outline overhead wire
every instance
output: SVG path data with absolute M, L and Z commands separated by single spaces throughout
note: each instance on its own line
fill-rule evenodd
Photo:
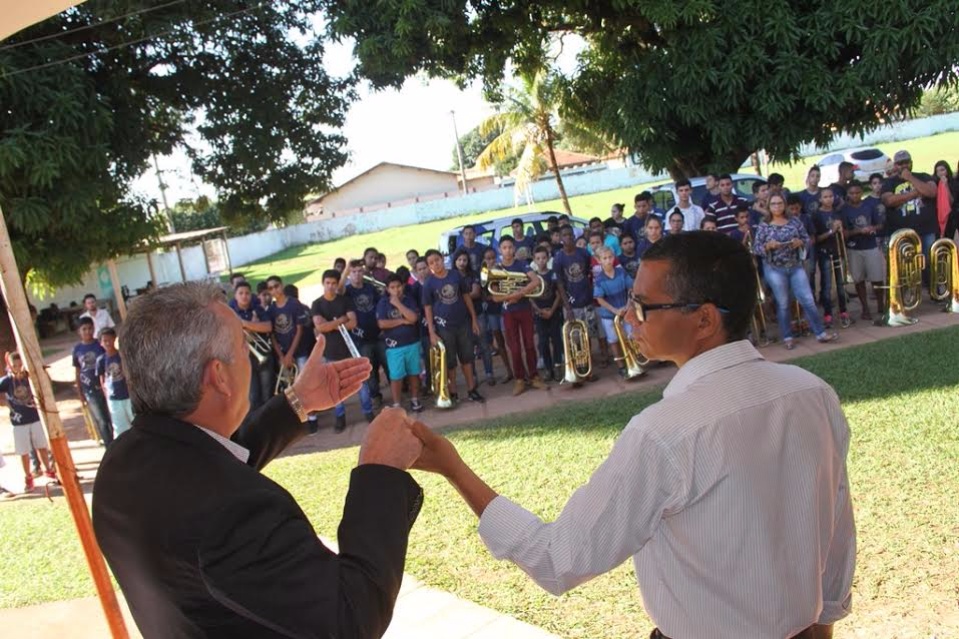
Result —
M 88 52 L 12 71 L 6 72 L 0 75 L 0 79 L 4 79 L 29 72 L 41 70 L 73 61 L 105 53 L 114 50 L 170 35 L 178 29 L 174 28 L 166 31 L 127 41 L 118 44 Z M 206 24 L 256 10 L 272 2 L 272 0 L 265 0 L 252 6 L 203 20 L 191 21 L 191 25 L 196 26 Z

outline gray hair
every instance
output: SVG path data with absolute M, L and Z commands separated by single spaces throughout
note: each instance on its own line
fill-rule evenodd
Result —
M 216 283 L 187 282 L 159 289 L 139 297 L 131 304 L 128 316 L 120 328 L 119 340 L 123 350 L 122 362 L 135 414 L 149 413 L 176 416 L 187 415 L 197 408 L 201 397 L 201 382 L 204 369 L 210 361 L 215 360 L 231 363 L 233 359 L 233 338 L 229 327 L 214 313 L 214 303 L 225 301 L 224 293 Z

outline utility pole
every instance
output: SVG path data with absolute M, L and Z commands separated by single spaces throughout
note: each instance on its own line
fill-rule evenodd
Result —
M 466 174 L 463 157 L 463 152 L 456 124 L 455 115 L 455 111 L 451 109 L 450 114 L 452 119 L 456 146 L 458 160 L 461 174 L 463 196 L 468 194 Z
M 166 194 L 166 184 L 164 183 L 156 154 L 154 153 L 152 157 L 158 181 L 161 197 L 163 203 L 165 216 L 167 220 L 168 231 L 172 234 L 176 232 L 172 216 L 172 212 L 169 206 Z

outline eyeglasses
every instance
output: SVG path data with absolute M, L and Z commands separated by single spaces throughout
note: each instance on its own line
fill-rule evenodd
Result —
M 641 301 L 630 292 L 629 298 L 638 321 L 643 322 L 647 321 L 646 317 L 648 312 L 658 310 L 668 310 L 672 309 L 691 310 L 701 307 L 706 304 L 713 304 L 710 300 L 698 303 L 676 303 L 648 304 Z M 722 313 L 728 313 L 729 309 L 714 304 L 719 311 Z
M 271 290 L 275 290 L 283 288 L 282 287 L 282 285 L 273 283 L 275 284 L 268 284 L 267 289 Z

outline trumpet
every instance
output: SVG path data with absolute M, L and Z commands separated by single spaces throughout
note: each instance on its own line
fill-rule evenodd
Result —
M 436 395 L 436 407 L 442 409 L 448 409 L 452 407 L 452 401 L 449 394 L 447 362 L 445 345 L 442 340 L 438 340 L 435 346 L 431 347 L 429 351 L 433 390 Z
M 244 333 L 250 353 L 257 361 L 260 366 L 264 365 L 268 359 L 272 351 L 272 345 L 270 341 L 261 334 L 244 329 Z
M 944 312 L 959 313 L 959 250 L 953 241 L 945 237 L 934 242 L 930 249 L 930 295 L 934 301 L 946 301 Z
M 623 352 L 623 357 L 616 359 L 621 359 L 624 363 L 626 367 L 626 379 L 633 379 L 645 374 L 645 366 L 649 365 L 649 360 L 641 354 L 631 336 L 627 334 L 626 327 L 622 315 L 616 315 L 613 322 L 614 330 Z
M 901 326 L 915 324 L 918 320 L 907 316 L 905 312 L 913 310 L 921 304 L 922 288 L 921 274 L 925 264 L 925 256 L 922 251 L 921 239 L 917 233 L 910 229 L 899 229 L 890 237 L 887 262 L 888 285 L 887 307 L 880 324 L 888 326 Z
M 590 343 L 587 323 L 582 320 L 573 319 L 564 323 L 562 336 L 563 340 L 565 365 L 564 382 L 571 383 L 577 383 L 591 375 L 592 367 Z
M 385 283 L 378 280 L 371 276 L 367 275 L 363 275 L 363 280 L 368 283 L 374 286 L 381 295 L 385 293 L 387 287 Z
M 281 366 L 277 376 L 277 379 L 274 392 L 278 394 L 291 386 L 298 374 L 298 368 L 294 363 L 288 367 Z
M 487 289 L 491 295 L 501 297 L 513 294 L 521 290 L 529 284 L 530 280 L 527 274 L 508 271 L 504 269 L 483 266 L 480 275 L 480 285 Z M 545 283 L 541 278 L 538 286 L 523 297 L 530 298 L 539 298 L 545 293 Z

